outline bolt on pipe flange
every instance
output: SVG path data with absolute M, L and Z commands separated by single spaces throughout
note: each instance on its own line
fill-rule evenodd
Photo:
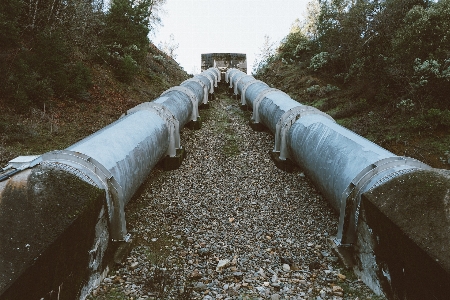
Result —
M 394 173 L 400 174 L 409 172 L 420 169 L 431 169 L 431 167 L 413 158 L 397 156 L 382 159 L 369 165 L 360 172 L 350 183 L 341 196 L 341 203 L 337 235 L 334 241 L 335 241 L 336 245 L 343 247 L 350 247 L 356 242 L 356 229 L 359 216 L 359 210 L 361 198 L 361 195 L 368 186 L 369 182 L 376 176 L 384 172 L 397 167 L 403 167 L 407 168 Z M 393 178 L 392 173 L 390 173 L 384 176 L 368 189 L 374 188 L 376 185 Z

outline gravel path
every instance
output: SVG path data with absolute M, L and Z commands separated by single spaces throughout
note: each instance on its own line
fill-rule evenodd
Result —
M 127 207 L 127 226 L 133 237 L 134 246 L 127 258 L 112 271 L 99 288 L 93 291 L 89 299 L 330 299 L 383 299 L 376 296 L 350 272 L 343 269 L 328 244 L 328 238 L 336 233 L 337 216 L 300 170 L 296 169 L 293 173 L 286 173 L 276 168 L 268 153 L 273 147 L 273 136 L 267 132 L 253 132 L 247 124 L 251 113 L 242 111 L 237 107 L 238 102 L 220 93 L 217 99 L 212 101 L 210 110 L 200 110 L 203 121 L 202 129 L 197 131 L 182 129 L 182 145 L 188 152 L 187 158 L 178 170 L 167 172 L 155 168 L 140 191 Z

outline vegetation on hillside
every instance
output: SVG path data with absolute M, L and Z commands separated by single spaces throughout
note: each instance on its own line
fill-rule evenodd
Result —
M 450 164 L 450 20 L 450 0 L 429 1 L 425 0 L 385 0 L 381 1 L 365 0 L 352 1 L 348 0 L 315 0 L 309 3 L 306 21 L 301 23 L 297 20 L 276 51 L 263 51 L 271 47 L 263 46 L 262 59 L 256 65 L 254 72 L 257 77 L 291 94 L 293 98 L 303 103 L 315 106 L 327 112 L 340 123 L 399 155 L 411 156 L 426 162 L 435 167 L 448 168 Z
M 160 21 L 157 13 L 166 0 L 111 0 L 106 8 L 102 0 L 8 0 L 0 2 L 0 108 L 0 167 L 17 155 L 38 154 L 52 150 L 64 148 L 115 120 L 128 109 L 142 102 L 154 100 L 163 91 L 189 77 L 175 61 L 150 43 L 148 37 L 149 33 Z

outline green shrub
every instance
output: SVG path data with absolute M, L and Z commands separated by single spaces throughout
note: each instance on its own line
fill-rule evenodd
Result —
M 70 98 L 77 99 L 81 99 L 86 97 L 87 91 L 92 85 L 92 77 L 90 69 L 80 62 L 76 62 L 69 71 L 69 76 L 72 80 L 68 86 L 67 90 L 67 94 Z
M 412 129 L 433 130 L 441 129 L 443 130 L 450 129 L 450 110 L 443 110 L 432 108 L 427 111 L 426 113 L 415 117 L 411 117 L 408 122 Z
M 117 78 L 121 81 L 127 83 L 131 82 L 138 71 L 138 67 L 137 63 L 131 56 L 127 55 L 126 54 L 124 58 L 118 58 L 117 66 L 114 71 Z

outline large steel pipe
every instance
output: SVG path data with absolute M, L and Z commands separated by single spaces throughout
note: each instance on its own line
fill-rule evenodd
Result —
M 125 206 L 156 164 L 166 153 L 169 143 L 168 135 L 169 131 L 166 122 L 154 112 L 141 110 L 126 116 L 66 149 L 72 152 L 81 153 L 95 160 L 108 170 L 120 187 L 120 192 L 117 199 L 111 200 L 117 203 L 109 204 L 109 210 L 112 227 L 113 239 L 123 240 L 126 234 L 124 210 Z M 48 161 L 70 162 L 57 154 L 56 152 L 53 158 L 48 155 L 44 158 Z
M 79 295 L 62 293 L 66 299 L 85 298 L 90 290 L 101 278 L 106 265 L 104 261 L 110 241 L 128 241 L 124 208 L 158 162 L 164 159 L 164 166 L 168 169 L 177 168 L 185 155 L 180 144 L 180 128 L 191 123 L 199 124 L 198 104 L 207 102 L 210 93 L 214 93 L 214 86 L 221 80 L 219 69 L 212 68 L 164 92 L 155 101 L 143 103 L 127 111 L 120 119 L 69 147 L 64 150 L 51 151 L 40 156 L 15 158 L 5 169 L 0 169 L 0 228 L 6 229 L 13 223 L 14 228 L 0 234 L 0 297 L 19 299 L 39 299 L 56 287 L 69 285 L 70 275 L 75 274 L 80 277 L 76 284 L 84 283 Z M 70 249 L 70 255 L 82 260 L 71 265 L 72 269 L 61 272 L 60 264 L 66 264 L 66 258 L 57 256 L 54 261 L 50 259 L 58 249 Z M 32 284 L 26 278 L 32 278 L 43 264 L 51 272 L 46 275 L 61 274 L 59 278 L 47 278 Z M 29 290 L 23 291 L 21 285 L 31 286 Z M 27 244 L 32 250 L 20 249 Z M 78 238 L 70 237 L 76 232 Z M 29 233 L 35 227 L 34 233 Z
M 316 109 L 299 103 L 280 90 L 269 87 L 262 81 L 247 79 L 237 91 L 241 92 L 242 102 L 253 108 L 252 123 L 262 123 L 275 135 L 275 144 L 273 152 L 278 154 L 278 159 L 284 161 L 291 159 L 301 166 L 332 205 L 339 213 L 339 222 L 336 242 L 340 245 L 352 245 L 356 239 L 356 228 L 358 219 L 361 194 L 393 178 L 410 171 L 420 169 L 429 169 L 427 165 L 411 158 L 399 157 L 336 123 L 331 117 Z M 246 78 L 244 73 L 238 70 L 230 70 L 227 74 L 230 85 L 239 87 L 239 82 Z
M 356 243 L 356 228 L 358 219 L 361 194 L 397 176 L 419 169 L 429 169 L 426 165 L 412 158 L 400 157 L 326 118 L 321 115 L 309 115 L 301 118 L 294 123 L 287 134 L 287 144 L 291 154 L 291 158 L 303 168 L 332 205 L 339 213 L 340 217 L 336 242 L 341 245 L 347 245 Z

